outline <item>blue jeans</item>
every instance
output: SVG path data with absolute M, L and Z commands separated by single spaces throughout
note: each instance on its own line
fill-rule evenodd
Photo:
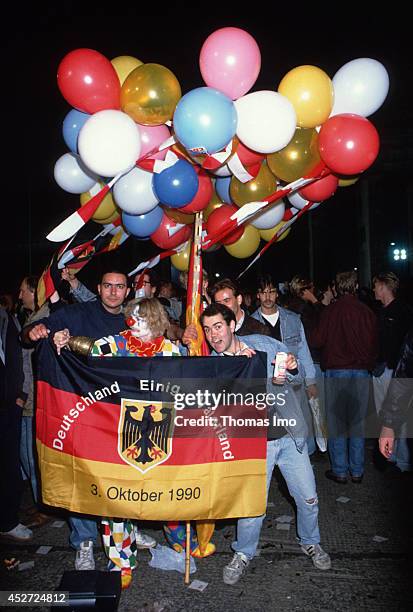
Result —
M 346 477 L 350 470 L 351 476 L 360 477 L 364 472 L 364 450 L 365 446 L 364 429 L 365 419 L 368 411 L 369 383 L 370 376 L 367 370 L 350 370 L 331 369 L 326 371 L 326 411 L 329 436 L 328 443 L 328 449 L 333 473 L 338 476 Z
M 318 523 L 318 502 L 315 481 L 306 446 L 301 454 L 297 449 L 293 440 L 289 435 L 285 437 L 267 442 L 267 498 L 274 466 L 278 466 L 287 484 L 290 495 L 294 498 L 297 509 L 297 532 L 300 544 L 307 545 L 320 543 L 320 537 Z M 234 551 L 243 553 L 251 560 L 254 556 L 258 545 L 261 528 L 265 515 L 257 517 L 238 519 L 237 528 L 237 539 L 232 546 Z
M 71 529 L 69 540 L 70 545 L 76 550 L 79 550 L 81 543 L 87 540 L 91 540 L 96 544 L 97 534 L 97 521 L 93 519 L 82 518 L 74 515 L 69 515 L 69 522 Z
M 33 416 L 22 416 L 22 425 L 20 445 L 20 459 L 24 474 L 30 480 L 34 502 L 37 503 L 39 499 L 38 482 L 37 483 L 36 466 L 34 451 L 33 424 Z

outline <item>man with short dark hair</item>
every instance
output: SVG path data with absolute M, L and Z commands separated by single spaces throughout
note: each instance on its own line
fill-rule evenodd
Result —
M 311 413 L 308 400 L 319 396 L 316 384 L 316 372 L 307 341 L 303 325 L 299 315 L 277 304 L 278 296 L 278 290 L 276 284 L 270 275 L 259 276 L 257 297 L 260 303 L 260 307 L 251 316 L 266 326 L 272 337 L 284 343 L 290 351 L 299 359 L 305 373 L 306 394 L 303 389 L 301 396 L 302 409 L 309 419 Z M 308 441 L 310 455 L 316 450 L 314 436 L 310 435 Z
M 376 275 L 373 279 L 373 287 L 375 298 L 382 304 L 378 314 L 379 318 L 379 354 L 376 366 L 373 372 L 373 387 L 375 404 L 377 413 L 381 411 L 392 376 L 399 360 L 401 349 L 405 336 L 413 324 L 413 312 L 410 306 L 398 297 L 399 279 L 393 272 L 387 272 Z M 405 425 L 400 428 L 401 438 L 395 441 L 391 459 L 401 471 L 408 471 L 412 468 L 409 450 L 405 436 Z
M 368 405 L 370 372 L 375 364 L 378 343 L 376 315 L 355 296 L 358 287 L 356 271 L 338 273 L 336 277 L 337 300 L 324 309 L 317 327 L 310 332 L 311 344 L 322 349 L 321 364 L 326 373 L 326 409 L 329 434 L 328 447 L 332 469 L 326 472 L 326 477 L 339 484 L 346 484 L 349 472 L 353 483 L 361 483 L 364 471 L 364 421 L 367 414 Z
M 214 284 L 209 293 L 213 302 L 223 304 L 228 307 L 234 312 L 236 320 L 236 330 L 237 335 L 242 336 L 250 334 L 257 334 L 270 335 L 269 329 L 262 323 L 258 322 L 246 313 L 242 308 L 242 295 L 240 290 L 236 284 L 230 279 L 226 278 Z
M 112 270 L 104 273 L 98 288 L 99 298 L 95 300 L 66 306 L 51 314 L 49 318 L 41 320 L 23 329 L 22 336 L 26 342 L 29 338 L 32 342 L 51 337 L 58 353 L 68 345 L 71 336 L 85 336 L 96 339 L 119 333 L 125 329 L 125 319 L 122 312 L 122 306 L 130 290 L 127 283 L 127 274 L 116 270 Z M 76 551 L 75 567 L 79 570 L 93 570 L 95 566 L 93 554 L 93 546 L 97 537 L 97 525 L 95 519 L 81 518 L 71 515 L 69 519 L 71 528 L 70 543 Z M 153 547 L 156 541 L 141 532 L 137 532 L 137 541 L 138 547 Z
M 285 401 L 277 402 L 276 406 L 271 402 L 268 409 L 269 425 L 267 435 L 267 495 L 275 465 L 279 467 L 297 507 L 297 531 L 302 551 L 311 558 L 316 569 L 328 570 L 331 566 L 330 556 L 320 547 L 320 536 L 318 524 L 318 502 L 314 474 L 309 459 L 306 441 L 307 427 L 301 411 L 300 400 L 294 388 L 300 381 L 298 364 L 293 353 L 288 353 L 286 363 L 286 377 L 282 379 L 273 379 L 272 363 L 277 352 L 288 352 L 287 347 L 279 341 L 266 336 L 256 334 L 239 337 L 235 334 L 236 322 L 234 313 L 223 304 L 213 303 L 205 309 L 200 318 L 206 338 L 213 350 L 212 355 L 252 356 L 256 350 L 267 354 L 267 389 L 270 394 L 276 389 L 278 398 L 281 390 Z M 237 519 L 237 541 L 233 542 L 234 558 L 223 570 L 223 581 L 231 586 L 237 582 L 255 554 L 258 545 L 260 532 L 265 515 L 258 517 Z M 273 418 L 279 416 L 290 425 L 279 425 Z M 291 424 L 294 419 L 295 425 Z

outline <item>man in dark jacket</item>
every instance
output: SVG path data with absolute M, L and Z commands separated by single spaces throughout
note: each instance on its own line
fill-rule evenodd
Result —
M 310 334 L 311 345 L 322 348 L 321 365 L 326 371 L 326 408 L 329 436 L 328 447 L 332 469 L 326 472 L 326 477 L 340 484 L 346 484 L 349 471 L 353 482 L 361 483 L 364 471 L 364 421 L 367 414 L 370 372 L 373 368 L 376 360 L 378 347 L 377 322 L 375 314 L 356 298 L 357 282 L 356 271 L 339 273 L 336 278 L 336 286 L 339 296 L 336 302 L 327 307 L 322 314 L 319 324 Z
M 373 386 L 376 409 L 378 415 L 382 408 L 390 382 L 399 359 L 402 345 L 406 334 L 413 324 L 413 311 L 410 306 L 398 297 L 399 279 L 393 272 L 386 272 L 373 277 L 373 285 L 375 297 L 382 304 L 379 313 L 379 355 L 373 375 Z M 395 441 L 393 453 L 391 459 L 401 471 L 410 471 L 410 465 L 409 449 L 406 442 L 405 429 L 402 425 L 400 431 L 401 435 L 400 440 Z
M 122 305 L 129 292 L 127 277 L 123 272 L 113 270 L 103 274 L 98 290 L 99 298 L 95 300 L 63 307 L 48 318 L 38 321 L 35 325 L 24 328 L 22 334 L 23 340 L 29 339 L 33 342 L 50 337 L 56 347 L 58 353 L 68 345 L 71 336 L 85 336 L 96 339 L 115 334 L 125 329 L 125 320 L 122 310 Z M 80 515 L 70 515 L 69 520 L 71 528 L 70 543 L 76 552 L 75 568 L 79 570 L 93 570 L 95 566 L 93 554 L 93 545 L 97 537 L 97 527 L 96 520 Z M 155 540 L 139 531 L 136 535 L 138 547 L 143 548 L 149 548 L 156 544 Z
M 382 428 L 379 440 L 379 447 L 382 454 L 389 460 L 394 452 L 395 438 L 395 432 L 399 432 L 403 426 L 406 437 L 402 439 L 406 444 L 411 456 L 412 456 L 413 418 L 412 402 L 413 394 L 413 328 L 411 328 L 406 337 L 401 350 L 401 357 L 394 372 L 394 376 L 391 380 L 386 397 L 384 401 L 380 415 L 382 422 Z
M 24 382 L 22 351 L 19 343 L 18 330 L 11 317 L 4 308 L 0 307 L 0 467 L 0 536 L 20 542 L 26 542 L 32 539 L 32 531 L 20 523 L 18 514 L 21 500 L 23 482 L 20 465 L 20 443 L 22 410 L 24 402 L 28 395 L 23 393 L 23 380 Z

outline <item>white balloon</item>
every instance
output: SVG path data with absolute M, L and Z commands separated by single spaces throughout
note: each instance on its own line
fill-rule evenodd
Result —
M 121 111 L 111 110 L 104 110 L 95 113 L 88 119 L 79 132 L 78 143 L 78 148 L 81 158 L 88 168 L 100 175 L 106 177 L 112 177 L 131 168 L 139 157 L 141 146 L 140 136 L 138 127 L 131 117 Z
M 147 213 L 155 207 L 159 202 L 152 189 L 152 183 L 153 173 L 135 167 L 129 172 L 118 180 L 115 185 L 113 191 L 113 196 L 116 203 L 119 207 L 127 213 L 133 215 L 139 215 Z
M 264 90 L 248 94 L 235 101 L 238 119 L 237 135 L 244 145 L 259 153 L 269 154 L 278 151 L 287 146 L 295 133 L 297 120 L 294 108 L 290 101 L 278 92 Z
M 290 203 L 292 205 L 291 210 L 294 214 L 299 210 L 301 210 L 307 205 L 309 201 L 302 197 L 298 191 L 292 194 L 287 196 Z M 311 211 L 319 206 L 320 202 L 313 204 L 309 210 Z
M 270 229 L 282 221 L 284 215 L 285 209 L 285 205 L 282 199 L 273 204 L 270 208 L 262 213 L 251 221 L 251 225 L 258 229 Z
M 300 195 L 298 191 L 292 194 L 287 196 L 289 201 L 292 206 L 299 210 L 303 209 L 306 205 L 307 205 L 308 201 Z
M 54 177 L 58 185 L 64 190 L 70 193 L 76 194 L 80 194 L 91 189 L 96 183 L 99 178 L 87 169 L 76 154 L 70 153 L 66 153 L 59 158 L 56 163 L 54 169 Z
M 387 95 L 389 88 L 389 77 L 387 71 L 383 65 L 376 60 L 369 58 L 360 58 L 351 61 L 342 66 L 337 72 L 332 80 L 334 91 L 334 105 L 330 116 L 345 113 L 351 113 L 366 117 L 374 113 L 383 103 Z

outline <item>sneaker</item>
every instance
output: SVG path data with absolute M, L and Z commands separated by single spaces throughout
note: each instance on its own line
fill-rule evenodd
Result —
M 76 553 L 75 564 L 75 569 L 79 571 L 91 570 L 95 570 L 95 563 L 93 553 L 93 542 L 90 540 L 82 542 L 81 541 L 80 548 Z
M 135 528 L 135 531 L 136 545 L 138 549 L 147 549 L 155 547 L 157 543 L 155 539 L 148 535 L 142 532 Z
M 237 583 L 249 563 L 249 561 L 245 554 L 240 552 L 236 552 L 232 560 L 228 565 L 224 567 L 223 572 L 223 579 L 224 583 L 229 585 L 233 585 Z
M 23 524 L 19 523 L 16 527 L 6 532 L 0 532 L 0 536 L 19 542 L 25 542 L 30 541 L 33 537 L 33 532 Z
M 322 548 L 319 543 L 312 545 L 301 545 L 301 548 L 305 554 L 311 558 L 314 566 L 318 569 L 323 570 L 327 570 L 331 568 L 331 561 L 330 557 Z

